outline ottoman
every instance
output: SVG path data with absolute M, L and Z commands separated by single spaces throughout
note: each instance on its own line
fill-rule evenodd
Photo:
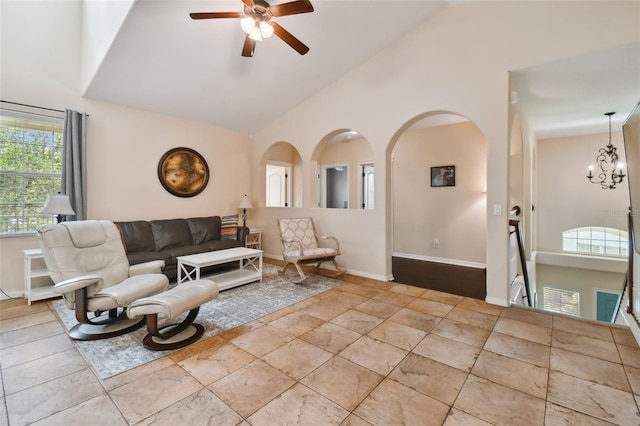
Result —
M 218 286 L 214 281 L 201 279 L 182 283 L 167 291 L 151 296 L 135 300 L 127 308 L 127 316 L 132 319 L 145 315 L 148 334 L 143 340 L 144 347 L 151 350 L 170 350 L 180 348 L 196 342 L 204 334 L 204 326 L 194 323 L 201 305 L 217 297 L 218 293 Z M 170 320 L 187 311 L 189 312 L 185 319 L 180 323 L 166 325 L 160 328 L 158 322 L 160 320 Z

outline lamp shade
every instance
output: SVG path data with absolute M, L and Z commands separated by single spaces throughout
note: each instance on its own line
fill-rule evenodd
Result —
M 252 205 L 246 194 L 242 197 L 238 207 L 240 209 L 249 209 L 254 207 Z
M 43 214 L 64 215 L 75 215 L 75 212 L 71 206 L 69 197 L 67 195 L 55 194 L 49 195 L 49 196 L 45 206 L 42 212 Z

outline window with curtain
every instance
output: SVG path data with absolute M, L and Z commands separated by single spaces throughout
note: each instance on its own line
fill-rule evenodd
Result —
M 60 192 L 63 148 L 63 130 L 64 118 L 60 118 L 0 109 L 0 189 L 0 235 L 8 235 L 33 232 L 40 225 L 54 222 L 53 215 L 41 214 L 49 194 Z
M 615 256 L 613 257 L 627 256 L 628 252 L 628 232 L 614 228 L 591 226 L 571 229 L 563 232 L 563 251 L 568 252 L 591 254 L 595 254 L 603 256 Z

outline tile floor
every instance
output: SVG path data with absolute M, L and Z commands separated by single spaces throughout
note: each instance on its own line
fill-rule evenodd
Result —
M 102 381 L 97 378 L 67 336 L 47 301 L 27 306 L 23 300 L 0 301 L 0 424 L 21 425 L 322 425 L 568 425 L 640 425 L 640 350 L 629 330 L 514 307 L 503 308 L 472 299 L 395 283 L 374 281 L 346 275 L 344 285 L 140 367 Z

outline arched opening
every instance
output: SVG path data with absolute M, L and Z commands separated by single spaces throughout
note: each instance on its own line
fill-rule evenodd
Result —
M 265 207 L 302 207 L 302 159 L 298 151 L 294 146 L 287 142 L 279 142 L 273 144 L 266 150 L 260 163 L 260 166 L 265 168 L 263 174 L 264 178 L 263 184 L 264 192 L 263 198 Z
M 487 156 L 486 139 L 478 127 L 467 118 L 455 113 L 444 111 L 436 111 L 421 115 L 409 121 L 399 130 L 390 147 L 391 161 L 392 241 L 392 274 L 397 281 L 484 300 L 486 296 L 486 196 Z M 440 172 L 444 173 L 443 182 L 439 181 Z
M 374 209 L 373 193 L 374 171 L 373 151 L 367 139 L 355 130 L 349 129 L 339 129 L 328 134 L 317 144 L 312 156 L 312 172 L 316 174 L 312 191 L 315 193 L 316 206 L 322 208 L 358 209 Z

